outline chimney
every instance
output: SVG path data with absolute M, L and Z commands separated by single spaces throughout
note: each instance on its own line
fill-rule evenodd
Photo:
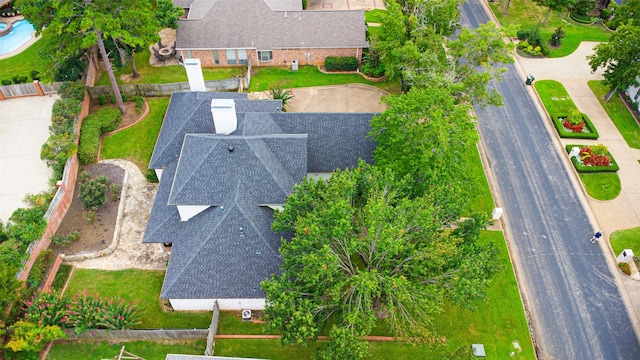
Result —
M 190 59 L 185 59 L 184 64 L 187 74 L 190 87 L 190 91 L 206 91 L 204 80 L 202 72 L 200 60 L 196 58 L 188 58 Z
M 211 99 L 211 110 L 213 118 L 216 134 L 225 134 L 227 135 L 233 132 L 237 129 L 237 120 L 236 116 L 235 103 L 233 99 Z

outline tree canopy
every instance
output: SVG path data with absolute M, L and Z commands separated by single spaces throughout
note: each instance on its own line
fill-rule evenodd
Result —
M 640 76 L 640 41 L 640 26 L 635 26 L 631 24 L 620 25 L 611 36 L 609 42 L 604 42 L 596 45 L 594 54 L 587 57 L 592 70 L 595 71 L 600 67 L 604 67 L 604 83 L 610 87 L 610 91 L 606 98 L 607 102 L 617 89 L 625 89 L 631 85 L 638 85 L 637 77 Z
M 380 36 L 375 46 L 375 50 L 380 52 L 387 76 L 392 79 L 400 79 L 405 87 L 420 87 L 435 86 L 448 88 L 458 103 L 472 103 L 482 106 L 491 105 L 501 105 L 501 98 L 496 91 L 488 91 L 487 84 L 492 80 L 500 80 L 500 76 L 507 69 L 499 65 L 514 62 L 511 53 L 513 45 L 503 42 L 503 32 L 492 23 L 484 24 L 473 31 L 463 28 L 455 41 L 448 38 L 459 26 L 457 7 L 461 4 L 457 1 L 447 1 L 429 10 L 421 9 L 428 5 L 429 1 L 417 1 L 405 2 L 404 7 L 392 0 L 387 3 L 387 10 L 381 21 Z
M 532 0 L 537 4 L 543 7 L 547 7 L 548 9 L 544 19 L 543 24 L 546 25 L 552 10 L 560 11 L 570 7 L 574 4 L 575 0 Z
M 492 274 L 498 269 L 492 249 L 476 242 L 480 228 L 486 225 L 486 218 L 473 219 L 454 230 L 452 226 L 457 223 L 440 210 L 433 196 L 413 198 L 407 197 L 407 183 L 396 181 L 392 171 L 361 163 L 358 167 L 347 171 L 335 171 L 327 181 L 307 179 L 296 186 L 284 205 L 284 210 L 276 215 L 274 230 L 294 232 L 291 241 L 283 240 L 280 252 L 283 260 L 282 273 L 261 283 L 268 300 L 265 314 L 268 330 L 278 330 L 282 343 L 300 343 L 317 338 L 321 331 L 327 331 L 333 341 L 320 350 L 319 357 L 359 359 L 366 355 L 367 345 L 363 337 L 371 332 L 379 319 L 385 319 L 395 336 L 431 340 L 430 319 L 441 311 L 442 302 L 449 299 L 465 305 L 484 296 L 483 290 Z

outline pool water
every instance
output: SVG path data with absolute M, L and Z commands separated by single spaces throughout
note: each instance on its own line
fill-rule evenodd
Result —
M 4 29 L 9 25 L 6 22 L 0 22 L 0 30 Z
M 0 37 L 0 55 L 6 54 L 15 50 L 31 39 L 34 28 L 32 24 L 25 20 L 21 20 L 13 23 L 12 28 L 10 33 L 4 36 Z

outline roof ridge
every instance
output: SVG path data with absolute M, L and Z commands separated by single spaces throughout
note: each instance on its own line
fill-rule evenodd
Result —
M 279 136 L 267 135 L 262 138 L 246 139 L 245 141 L 256 157 L 275 181 L 284 194 L 288 194 L 295 183 L 295 181 L 286 169 L 280 158 L 276 156 L 265 141 L 264 137 L 276 137 L 281 138 L 284 136 Z M 272 169 L 270 165 L 266 162 L 264 157 L 267 157 L 271 164 L 277 167 L 279 169 Z M 249 140 L 255 140 L 253 141 L 247 141 Z

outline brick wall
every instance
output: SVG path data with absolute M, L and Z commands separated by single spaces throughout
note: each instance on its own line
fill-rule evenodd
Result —
M 299 65 L 307 65 L 307 60 L 305 53 L 310 54 L 308 65 L 323 65 L 326 57 L 331 56 L 353 56 L 357 57 L 359 61 L 362 61 L 362 49 L 358 48 L 314 48 L 310 49 L 276 49 L 272 51 L 272 61 L 266 62 L 262 62 L 258 61 L 257 50 L 247 49 L 247 58 L 256 66 L 289 66 L 293 59 L 298 60 Z M 200 59 L 202 67 L 230 66 L 234 66 L 227 63 L 226 50 L 218 50 L 219 64 L 215 64 L 213 50 L 194 50 L 190 51 L 191 57 Z M 184 59 L 188 58 L 186 50 L 180 50 Z M 235 66 L 244 66 L 241 64 Z

